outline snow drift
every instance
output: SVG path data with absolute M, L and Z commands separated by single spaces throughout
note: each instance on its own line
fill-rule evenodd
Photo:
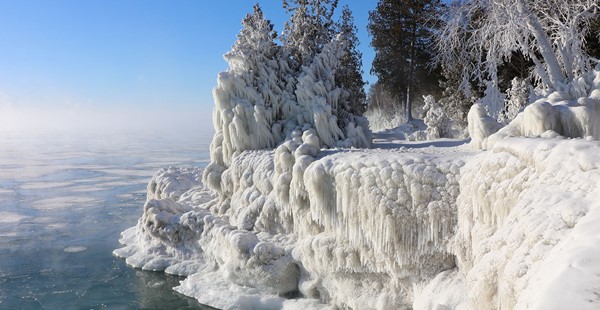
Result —
M 456 257 L 457 267 L 454 271 L 441 273 L 416 297 L 415 308 L 430 309 L 438 304 L 451 308 L 480 309 L 567 309 L 593 309 L 598 307 L 600 301 L 594 293 L 599 285 L 600 266 L 598 256 L 600 251 L 599 230 L 591 224 L 600 220 L 600 191 L 597 186 L 600 175 L 597 153 L 600 149 L 600 144 L 579 139 L 575 140 L 556 138 L 547 139 L 507 138 L 495 144 L 493 148 L 472 158 L 464 167 L 460 183 L 460 194 L 458 198 L 458 219 L 455 236 L 449 246 Z

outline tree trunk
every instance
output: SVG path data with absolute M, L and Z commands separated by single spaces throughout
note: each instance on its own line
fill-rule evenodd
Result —
M 407 84 L 406 95 L 405 111 L 406 119 L 407 124 L 413 120 L 411 110 L 412 112 L 410 93 L 410 87 L 412 82 L 409 80 Z
M 539 48 L 539 52 L 546 64 L 548 73 L 547 75 L 551 83 L 550 87 L 556 89 L 562 84 L 564 83 L 566 77 L 562 70 L 556 55 L 555 55 L 550 41 L 545 30 L 537 18 L 529 9 L 525 8 L 523 3 L 519 1 L 519 9 L 527 18 L 527 24 L 538 43 Z
M 415 17 L 416 12 L 413 12 L 412 21 L 411 41 L 410 48 L 409 71 L 406 92 L 406 98 L 405 111 L 406 119 L 407 123 L 413 121 L 412 113 L 411 92 L 411 88 L 414 77 L 414 67 L 415 61 L 414 61 L 416 49 L 415 45 L 416 39 L 416 15 Z

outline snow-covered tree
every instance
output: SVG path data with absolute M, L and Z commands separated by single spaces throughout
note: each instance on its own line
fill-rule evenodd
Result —
M 474 80 L 490 88 L 487 92 L 488 98 L 496 97 L 498 101 L 498 68 L 512 57 L 513 53 L 520 53 L 533 62 L 533 76 L 538 83 L 538 87 L 544 91 L 563 90 L 567 82 L 591 69 L 592 65 L 590 57 L 586 55 L 584 37 L 588 30 L 589 23 L 597 16 L 598 4 L 596 0 L 457 0 L 447 6 L 442 25 L 436 35 L 437 54 L 436 61 L 449 69 L 458 67 L 463 78 L 463 86 L 467 85 L 469 80 Z M 495 107 L 487 108 L 493 117 L 497 117 L 502 105 L 496 102 Z
M 363 132 L 368 129 L 350 113 L 345 114 L 346 119 L 340 122 L 337 116 L 342 104 L 347 104 L 343 88 L 339 87 L 336 82 L 337 71 L 341 66 L 340 60 L 345 51 L 338 36 L 323 47 L 322 51 L 316 55 L 310 65 L 302 67 L 302 72 L 298 78 L 296 93 L 298 103 L 301 108 L 298 117 L 302 122 L 311 124 L 316 131 L 323 145 L 328 147 L 343 146 L 353 146 L 366 147 L 370 146 L 370 141 Z M 356 126 L 362 126 L 358 131 Z M 340 143 L 341 139 L 346 141 Z
M 291 14 L 290 18 L 285 24 L 282 39 L 283 45 L 289 52 L 291 57 L 292 67 L 298 68 L 302 65 L 308 65 L 312 60 L 333 37 L 333 28 L 334 22 L 332 18 L 334 11 L 337 6 L 338 0 L 283 0 L 283 6 L 286 11 Z
M 257 149 L 273 147 L 284 138 L 280 126 L 275 126 L 274 120 L 282 106 L 286 106 L 285 86 L 277 75 L 280 64 L 279 58 L 280 48 L 274 41 L 276 34 L 271 23 L 264 18 L 261 8 L 255 4 L 252 14 L 248 14 L 242 21 L 242 28 L 232 48 L 224 57 L 229 65 L 229 70 L 219 74 L 218 85 L 214 90 L 215 106 L 213 120 L 216 131 L 211 147 L 212 162 L 222 165 L 228 165 L 235 153 L 250 149 Z
M 289 140 L 297 143 L 300 136 L 308 138 L 315 154 L 319 147 L 366 147 L 370 145 L 370 135 L 366 119 L 355 116 L 349 108 L 349 94 L 352 88 L 336 81 L 336 75 L 340 68 L 353 69 L 342 65 L 343 56 L 349 48 L 341 35 L 328 34 L 330 41 L 324 41 L 326 37 L 307 35 L 313 45 L 305 50 L 297 48 L 307 46 L 293 45 L 303 41 L 287 41 L 295 44 L 280 46 L 275 43 L 276 34 L 271 23 L 265 19 L 259 6 L 255 4 L 253 14 L 248 14 L 242 21 L 243 27 L 231 50 L 224 57 L 230 68 L 218 75 L 218 85 L 213 91 L 215 105 L 213 120 L 216 133 L 211 144 L 211 163 L 205 170 L 204 179 L 213 189 L 220 190 L 222 173 L 227 170 L 236 155 L 247 150 L 268 149 L 274 148 Z M 295 12 L 305 9 L 314 24 L 323 26 L 324 31 L 333 33 L 333 26 L 324 22 L 330 18 L 337 1 L 298 1 L 300 5 Z M 306 52 L 302 59 L 306 63 L 295 67 L 293 63 L 295 51 Z M 315 34 L 310 31 L 306 34 Z
M 466 122 L 451 117 L 444 106 L 431 95 L 423 96 L 424 106 L 423 108 L 425 113 L 423 120 L 427 127 L 426 130 L 418 131 L 415 132 L 408 137 L 409 140 L 433 140 L 441 138 L 464 138 L 466 134 Z
M 344 6 L 342 10 L 342 14 L 338 25 L 339 39 L 343 49 L 343 53 L 340 62 L 340 68 L 337 69 L 335 77 L 336 83 L 339 87 L 343 89 L 342 98 L 342 105 L 338 110 L 338 119 L 344 120 L 348 119 L 348 114 L 353 114 L 360 115 L 366 109 L 366 94 L 364 89 L 365 83 L 362 77 L 362 54 L 357 50 L 358 46 L 357 29 L 354 23 L 354 19 L 348 6 Z
M 462 91 L 460 85 L 460 77 L 455 74 L 453 75 L 449 70 L 443 73 L 446 75 L 445 79 L 440 81 L 440 86 L 443 90 L 442 95 L 439 101 L 444 110 L 446 115 L 460 124 L 464 124 L 466 127 L 467 114 L 471 105 L 475 102 L 477 98 L 471 95 L 474 92 L 470 90 L 467 92 Z

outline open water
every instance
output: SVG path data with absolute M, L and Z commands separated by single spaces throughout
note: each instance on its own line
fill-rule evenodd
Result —
M 194 300 L 172 291 L 182 278 L 155 272 L 137 270 L 127 266 L 123 260 L 113 256 L 111 252 L 119 246 L 120 231 L 135 225 L 142 213 L 148 179 L 160 168 L 171 166 L 203 166 L 207 163 L 210 134 L 190 133 L 183 135 L 165 135 L 158 133 L 77 134 L 64 132 L 42 134 L 0 133 L 0 309 L 207 309 Z

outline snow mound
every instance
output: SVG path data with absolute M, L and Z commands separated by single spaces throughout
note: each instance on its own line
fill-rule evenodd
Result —
M 538 137 L 555 137 L 559 136 L 571 138 L 579 138 L 596 139 L 600 138 L 600 71 L 594 70 L 587 75 L 577 78 L 566 87 L 567 91 L 555 91 L 544 97 L 537 100 L 529 105 L 506 126 L 500 130 L 486 114 L 480 105 L 474 105 L 469 113 L 469 130 L 472 140 L 472 144 L 475 148 L 482 149 L 490 148 L 499 141 L 507 137 L 519 137 L 523 136 Z

